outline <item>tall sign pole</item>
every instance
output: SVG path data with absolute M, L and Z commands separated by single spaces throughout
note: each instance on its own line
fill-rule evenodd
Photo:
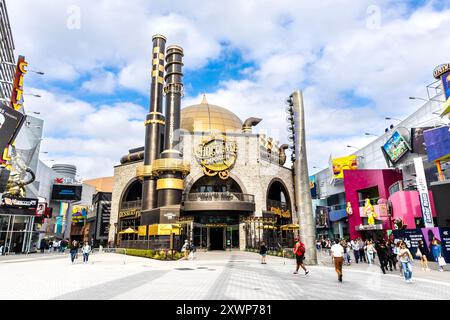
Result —
M 300 228 L 300 239 L 304 242 L 306 247 L 305 260 L 306 264 L 317 264 L 317 253 L 315 244 L 316 240 L 316 234 L 315 221 L 313 215 L 307 160 L 305 130 L 305 118 L 302 92 L 297 90 L 288 97 L 289 109 L 291 114 L 290 118 L 293 124 L 292 129 L 293 133 L 292 138 L 294 145 L 294 156 L 293 161 L 294 175 L 295 198 Z
M 416 157 L 418 158 L 414 158 L 414 162 L 416 174 L 416 178 L 417 188 L 419 195 L 422 213 L 424 223 L 426 228 L 430 228 L 434 227 L 431 207 L 425 174 L 423 165 L 423 161 L 421 157 Z

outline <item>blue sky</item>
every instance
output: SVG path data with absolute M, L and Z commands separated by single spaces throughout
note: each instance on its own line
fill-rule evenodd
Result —
M 202 93 L 207 93 L 209 102 L 230 109 L 242 119 L 252 116 L 264 118 L 257 130 L 268 133 L 281 142 L 288 141 L 283 106 L 284 98 L 297 88 L 303 90 L 307 112 L 307 134 L 310 168 L 326 166 L 330 152 L 340 157 L 348 153 L 346 145 L 362 146 L 374 139 L 363 135 L 367 128 L 381 134 L 388 125 L 383 117 L 405 117 L 420 106 L 406 97 L 426 95 L 426 85 L 433 81 L 432 72 L 436 65 L 447 62 L 450 45 L 448 34 L 450 23 L 450 1 L 397 1 L 391 0 L 365 1 L 326 0 L 319 2 L 289 0 L 260 2 L 256 1 L 215 3 L 203 1 L 146 1 L 62 0 L 57 2 L 50 0 L 7 0 L 17 55 L 22 54 L 26 56 L 31 68 L 45 70 L 46 76 L 27 75 L 25 89 L 43 96 L 39 99 L 28 97 L 26 103 L 27 110 L 40 111 L 45 124 L 42 150 L 49 151 L 49 158 L 78 165 L 80 176 L 88 178 L 112 174 L 112 168 L 129 149 L 143 144 L 143 122 L 149 101 L 151 36 L 157 33 L 166 34 L 169 44 L 182 45 L 185 53 L 185 92 L 183 106 L 199 103 Z

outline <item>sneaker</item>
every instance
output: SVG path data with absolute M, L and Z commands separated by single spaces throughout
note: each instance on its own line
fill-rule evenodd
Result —
M 338 278 L 339 282 L 342 282 L 342 275 L 339 275 Z
M 309 271 L 305 271 L 305 275 L 306 277 L 309 273 Z
M 432 271 L 428 268 L 426 268 L 426 270 L 427 272 Z
M 298 274 L 298 272 L 296 271 L 294 271 L 293 274 Z

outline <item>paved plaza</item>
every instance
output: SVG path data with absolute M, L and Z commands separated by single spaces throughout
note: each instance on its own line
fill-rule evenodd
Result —
M 241 299 L 261 300 L 274 299 L 298 299 L 302 300 L 317 299 L 450 299 L 450 272 L 422 272 L 416 263 L 413 270 L 415 283 L 409 284 L 405 283 L 397 271 L 383 275 L 377 265 L 369 266 L 364 264 L 344 266 L 344 283 L 339 283 L 328 256 L 324 253 L 319 253 L 320 264 L 309 268 L 311 272 L 308 276 L 291 274 L 295 267 L 293 260 L 269 256 L 266 265 L 261 265 L 258 254 L 236 251 L 218 252 L 197 252 L 195 261 L 161 261 L 110 253 L 96 253 L 91 255 L 89 264 L 83 264 L 80 256 L 72 266 L 68 254 L 37 254 L 0 257 L 0 299 L 68 299 L 72 300 L 93 299 L 139 300 L 143 299 L 218 300 Z

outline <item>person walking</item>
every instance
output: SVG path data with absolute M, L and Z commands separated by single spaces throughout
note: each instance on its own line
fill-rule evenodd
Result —
M 189 242 L 189 253 L 188 257 L 190 261 L 194 260 L 194 254 L 196 251 L 196 249 L 192 242 Z
M 422 270 L 425 271 L 430 271 L 429 267 L 428 266 L 428 262 L 425 251 L 424 245 L 422 240 L 419 240 L 417 249 L 416 256 L 420 259 L 421 263 Z
M 185 240 L 185 242 L 183 246 L 182 247 L 181 252 L 183 253 L 185 261 L 186 260 L 188 259 L 189 252 L 190 250 L 189 245 L 189 241 L 187 240 Z
M 351 240 L 350 244 L 353 251 L 354 256 L 355 260 L 355 261 L 358 265 L 359 259 L 359 250 L 358 239 L 353 239 L 355 240 Z
M 45 240 L 46 239 L 41 239 L 40 244 L 40 250 L 41 254 L 43 254 L 45 250 L 46 245 Z
M 264 242 L 262 242 L 260 248 L 260 252 L 259 252 L 261 256 L 261 264 L 266 264 L 266 259 L 267 251 L 268 251 L 266 246 Z
M 363 262 L 364 260 L 364 264 L 366 262 L 365 249 L 365 244 L 364 242 L 360 237 L 358 243 L 359 248 L 359 252 L 360 262 Z
M 439 265 L 439 269 L 437 269 L 441 272 L 444 271 L 442 266 L 439 262 L 439 256 L 440 258 L 442 254 L 442 250 L 441 243 L 438 239 L 434 237 L 431 243 L 431 249 L 435 262 L 437 262 Z
M 304 260 L 304 254 L 306 250 L 305 247 L 305 245 L 301 242 L 299 237 L 296 237 L 295 239 L 296 243 L 295 243 L 293 251 L 296 258 L 297 265 L 296 266 L 296 271 L 294 271 L 294 274 L 298 274 L 299 268 L 301 267 L 305 272 L 305 277 L 309 272 L 305 267 L 303 262 Z
M 344 239 L 340 241 L 341 246 L 344 248 L 344 263 L 345 265 L 349 265 L 349 255 L 350 255 L 347 244 L 345 239 Z
M 399 260 L 402 264 L 403 274 L 405 278 L 405 282 L 410 283 L 412 283 L 412 264 L 413 259 L 412 255 L 404 242 L 401 245 L 399 255 Z
M 396 259 L 396 254 L 394 254 L 394 250 L 395 246 L 391 240 L 390 240 L 386 242 L 387 253 L 389 266 L 390 271 L 393 271 L 393 267 L 396 271 L 397 270 L 396 267 L 397 262 Z
M 334 262 L 336 272 L 338 276 L 338 281 L 341 282 L 343 277 L 342 268 L 344 260 L 344 249 L 341 245 L 337 239 L 336 239 L 334 244 L 331 248 L 331 255 Z
M 77 241 L 75 240 L 73 240 L 70 246 L 70 251 L 71 261 L 73 265 L 74 263 L 74 261 L 77 256 L 78 252 L 79 245 Z
M 383 241 L 379 241 L 381 242 L 378 242 L 376 247 L 375 247 L 378 257 L 380 261 L 380 267 L 384 275 L 385 273 L 386 275 L 386 270 L 388 266 L 388 250 L 385 243 Z
M 369 265 L 372 265 L 374 261 L 374 254 L 376 251 L 372 242 L 373 241 L 368 241 L 366 247 L 367 256 Z
M 83 258 L 83 263 L 88 263 L 89 256 L 90 252 L 91 254 L 92 248 L 86 240 L 82 248 Z

